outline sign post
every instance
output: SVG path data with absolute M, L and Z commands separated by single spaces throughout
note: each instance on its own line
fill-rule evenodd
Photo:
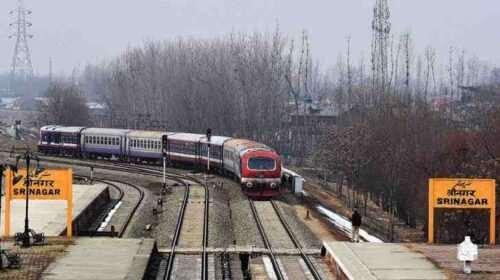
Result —
M 72 169 L 68 168 L 69 169 L 48 169 L 36 175 L 30 175 L 29 185 L 28 189 L 22 180 L 14 185 L 12 181 L 12 171 L 9 169 L 6 175 L 5 220 L 5 238 L 10 237 L 10 201 L 16 199 L 26 199 L 26 195 L 27 191 L 31 201 L 32 200 L 67 200 L 67 236 L 72 237 L 72 182 L 73 178 Z M 27 169 L 20 169 L 18 174 L 26 176 Z
M 428 231 L 428 243 L 434 243 L 434 208 L 441 208 L 470 209 L 490 209 L 490 228 L 489 243 L 492 245 L 496 244 L 495 239 L 495 211 L 496 209 L 495 180 L 491 179 L 429 179 L 429 192 Z

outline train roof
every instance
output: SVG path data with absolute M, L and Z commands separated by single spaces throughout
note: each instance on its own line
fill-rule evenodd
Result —
M 61 127 L 60 125 L 48 125 L 41 127 L 40 130 L 43 131 L 52 131 L 56 128 Z
M 132 137 L 149 138 L 154 138 L 161 139 L 163 135 L 167 135 L 167 132 L 161 131 L 154 131 L 136 130 L 131 130 L 128 134 L 128 136 Z
M 202 134 L 184 133 L 169 133 L 168 135 L 168 139 L 172 140 L 183 141 L 195 142 L 208 143 L 206 135 Z M 210 142 L 210 144 L 222 146 L 224 142 L 233 138 L 221 136 L 212 136 Z
M 262 143 L 257 142 L 245 139 L 230 139 L 225 143 L 225 147 L 230 148 L 232 148 L 240 153 L 246 150 L 250 150 L 250 149 L 254 150 L 258 150 L 258 149 L 262 150 L 266 150 L 273 151 L 271 148 L 266 145 Z
M 170 135 L 168 135 L 168 139 L 173 140 L 179 141 L 198 142 L 202 137 L 206 137 L 205 135 L 201 134 L 183 133 L 174 133 Z
M 234 138 L 229 137 L 219 136 L 211 136 L 210 143 L 210 144 L 217 145 L 221 146 L 222 145 L 227 141 Z M 203 135 L 203 136 L 200 140 L 201 143 L 208 143 L 206 135 Z
M 77 133 L 86 127 L 78 127 L 72 126 L 68 127 L 64 126 L 53 125 L 51 126 L 45 126 L 41 128 L 41 131 L 47 131 L 63 133 Z
M 123 129 L 103 128 L 87 128 L 82 131 L 83 134 L 97 134 L 106 135 L 119 136 L 130 131 L 131 130 Z

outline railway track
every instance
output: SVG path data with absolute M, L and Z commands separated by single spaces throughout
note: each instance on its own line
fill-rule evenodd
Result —
M 185 193 L 179 213 L 175 231 L 171 246 L 171 250 L 167 262 L 160 266 L 160 272 L 164 269 L 164 273 L 159 273 L 156 279 L 169 279 L 173 278 L 178 279 L 208 279 L 208 263 L 209 259 L 207 254 L 208 236 L 209 190 L 205 183 L 195 178 L 190 178 L 186 176 L 180 176 L 184 179 L 175 179 L 184 185 L 185 189 Z M 187 247 L 192 248 L 200 247 L 201 244 L 202 249 L 202 255 L 184 255 L 176 256 L 176 250 L 180 247 Z M 204 213 L 203 217 L 200 217 L 201 209 Z
M 122 208 L 122 213 L 125 209 L 126 214 L 121 216 L 119 219 L 115 219 L 115 226 L 117 221 L 119 225 L 119 230 L 115 232 L 120 239 L 124 234 L 128 228 L 132 219 L 140 205 L 144 199 L 145 194 L 141 187 L 133 184 L 122 181 L 113 180 L 109 180 L 94 178 L 94 181 L 107 185 L 117 190 L 118 196 L 112 203 L 109 208 L 109 211 L 105 215 L 101 216 L 101 219 L 95 224 L 100 225 L 104 220 L 108 214 L 111 209 L 115 208 L 116 205 L 121 202 L 124 206 Z M 84 235 L 98 235 L 103 234 L 96 231 L 98 230 L 94 230 L 89 232 L 83 232 Z M 130 189 L 133 189 L 136 194 L 131 194 L 129 190 L 124 190 L 124 186 L 120 186 L 120 184 L 125 186 Z M 87 180 L 88 178 L 84 176 L 75 176 L 73 177 Z M 108 232 L 104 232 L 104 235 L 110 234 Z M 135 200 L 132 198 L 137 197 Z
M 189 279 L 193 278 L 200 279 L 208 279 L 209 265 L 209 259 L 214 262 L 213 257 L 207 255 L 208 235 L 209 191 L 205 182 L 194 176 L 168 170 L 165 174 L 168 179 L 185 188 L 185 193 L 179 213 L 174 236 L 172 240 L 171 249 L 167 257 L 163 259 L 159 266 L 157 279 Z M 269 256 L 277 279 L 323 279 L 315 267 L 315 265 L 303 250 L 299 242 L 286 222 L 281 212 L 274 201 L 258 202 L 248 199 L 266 248 L 269 250 Z M 60 164 L 68 164 L 129 173 L 139 174 L 147 176 L 162 177 L 163 173 L 159 167 L 143 166 L 111 160 L 105 162 L 96 160 L 40 156 L 40 160 Z M 177 248 L 199 248 L 200 242 L 203 248 L 202 255 L 177 255 Z M 274 248 L 284 249 L 294 249 L 300 251 L 300 256 L 275 256 Z M 120 231 L 120 237 L 124 233 L 133 215 L 133 211 Z M 199 214 L 204 207 L 202 220 Z M 137 210 L 140 201 L 133 210 Z M 124 182 L 117 182 L 121 184 L 129 184 Z M 202 229 L 202 235 L 198 234 Z
M 249 199 L 249 203 L 266 248 L 269 250 L 269 256 L 277 279 L 324 279 L 318 271 L 309 257 L 304 251 L 300 243 L 289 226 L 279 208 L 274 200 L 266 201 L 256 201 Z M 275 255 L 275 248 L 294 248 L 300 251 L 300 257 L 282 256 L 279 257 Z

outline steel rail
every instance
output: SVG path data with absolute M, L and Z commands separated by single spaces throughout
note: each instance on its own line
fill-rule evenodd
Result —
M 187 203 L 189 196 L 190 189 L 189 184 L 181 180 L 184 185 L 185 189 L 185 193 L 181 207 L 178 217 L 176 225 L 176 229 L 174 235 L 171 245 L 171 250 L 169 256 L 166 270 L 163 279 L 170 279 L 172 271 L 173 263 L 175 255 L 176 246 L 177 246 L 184 218 L 184 215 Z
M 114 188 L 118 191 L 118 198 L 114 200 L 106 213 L 106 215 L 103 215 L 99 220 L 97 224 L 100 225 L 105 219 L 111 210 L 123 199 L 124 195 L 124 191 L 118 186 L 117 185 L 110 182 L 106 182 L 98 179 L 95 179 L 96 182 L 100 182 L 104 184 L 108 185 Z M 87 180 L 86 179 L 88 178 L 84 176 L 75 175 L 73 176 L 74 178 L 83 179 Z
M 126 219 L 125 223 L 122 226 L 118 235 L 119 238 L 122 238 L 130 223 L 138 208 L 142 202 L 144 198 L 145 194 L 143 190 L 138 186 L 133 184 L 121 181 L 116 181 L 122 184 L 127 185 L 137 190 L 139 194 L 139 198 L 138 199 L 134 205 L 133 209 L 129 214 Z
M 262 238 L 264 242 L 265 247 L 269 250 L 269 255 L 271 259 L 272 264 L 278 279 L 279 280 L 283 280 L 284 278 L 283 274 L 280 268 L 275 255 L 274 256 L 274 251 L 270 242 L 265 232 L 261 221 L 259 217 L 253 201 L 253 200 L 249 198 L 248 200 L 254 216 L 259 231 Z
M 314 278 L 318 280 L 322 279 L 319 273 L 312 263 L 309 257 L 303 250 L 302 247 L 299 242 L 295 235 L 286 221 L 283 215 L 276 204 L 274 200 L 271 200 L 271 203 L 281 222 L 289 236 L 292 241 L 297 249 L 298 249 L 302 257 Z
M 118 190 L 119 194 L 117 199 L 113 201 L 112 206 L 108 209 L 107 215 L 118 203 L 118 202 L 122 201 L 124 196 L 124 190 L 120 187 L 113 183 L 119 183 L 134 188 L 139 193 L 139 197 L 134 204 L 134 206 L 127 216 L 124 223 L 122 224 L 120 229 L 118 232 L 118 238 L 122 238 L 138 208 L 142 202 L 144 198 L 145 193 L 139 186 L 122 181 L 113 179 L 114 180 L 94 178 L 93 180 L 110 186 Z M 106 216 L 100 218 L 98 223 L 100 226 L 106 217 Z M 86 178 L 88 177 L 82 176 L 73 176 L 76 178 Z
M 207 251 L 208 241 L 209 213 L 209 189 L 206 183 L 202 182 L 203 187 L 204 185 L 205 193 L 205 204 L 204 215 L 203 236 L 203 245 L 202 266 L 202 278 L 203 280 L 207 280 L 208 278 L 208 256 Z

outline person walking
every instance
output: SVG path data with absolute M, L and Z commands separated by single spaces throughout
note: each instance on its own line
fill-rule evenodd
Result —
M 359 229 L 361 225 L 362 221 L 361 215 L 358 212 L 357 208 L 354 208 L 354 212 L 351 217 L 351 223 L 352 227 L 351 234 L 351 242 L 359 242 Z

